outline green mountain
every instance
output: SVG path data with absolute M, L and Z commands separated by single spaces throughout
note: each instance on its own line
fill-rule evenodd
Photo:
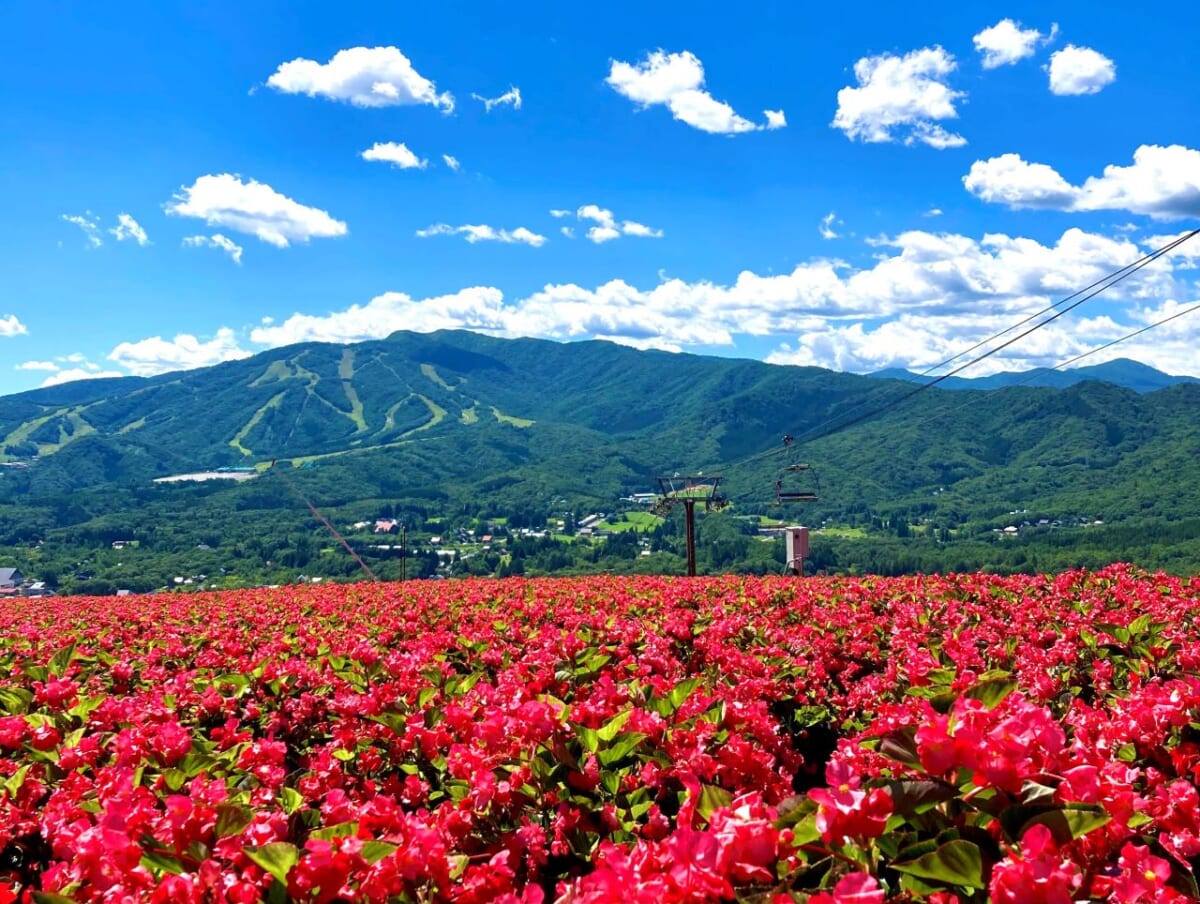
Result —
M 734 512 L 861 527 L 869 536 L 993 542 L 996 529 L 1044 523 L 1065 530 L 1052 542 L 1070 547 L 1067 529 L 1100 521 L 1132 531 L 1103 541 L 1104 556 L 1127 559 L 1131 541 L 1170 527 L 1174 562 L 1200 564 L 1200 498 L 1194 463 L 1200 448 L 1200 384 L 1183 383 L 1146 393 L 1091 380 L 1062 388 L 1013 387 L 968 394 L 933 389 L 899 403 L 913 389 L 909 383 L 752 361 L 635 350 L 605 342 L 560 343 L 451 332 L 406 333 L 352 345 L 306 343 L 199 370 L 154 377 L 88 381 L 0 397 L 0 547 L 23 547 L 48 539 L 75 550 L 132 536 L 165 551 L 231 545 L 267 561 L 300 532 L 321 531 L 298 494 L 341 522 L 406 511 L 428 518 L 494 518 L 533 525 L 555 512 L 613 511 L 623 496 L 657 490 L 656 474 L 720 473 Z M 244 483 L 156 484 L 152 478 L 221 467 L 256 467 L 264 476 Z M 803 508 L 773 508 L 777 484 L 786 490 L 819 489 L 820 501 Z M 993 560 L 931 553 L 911 567 L 970 567 Z M 898 558 L 889 565 L 860 558 L 861 567 L 904 569 Z M 800 461 L 814 466 L 807 473 L 787 469 Z M 265 471 L 276 460 L 280 480 Z
M 982 377 L 948 377 L 936 385 L 941 389 L 982 390 L 1022 385 L 1063 388 L 1089 380 L 1111 383 L 1140 393 L 1151 392 L 1181 383 L 1200 383 L 1195 377 L 1171 375 L 1137 361 L 1121 358 L 1099 364 L 1064 370 L 1043 367 L 1021 372 L 1001 372 Z M 869 374 L 875 378 L 903 380 L 920 384 L 928 383 L 934 378 L 899 368 L 891 368 Z

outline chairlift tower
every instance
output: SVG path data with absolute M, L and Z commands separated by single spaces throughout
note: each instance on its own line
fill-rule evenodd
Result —
M 670 477 L 657 477 L 662 495 L 654 507 L 661 516 L 668 513 L 676 506 L 682 504 L 685 512 L 685 529 L 687 564 L 687 575 L 693 578 L 696 574 L 695 531 L 695 507 L 697 502 L 702 502 L 706 511 L 717 511 L 729 504 L 729 500 L 718 493 L 718 487 L 722 478 L 718 476 L 697 475 L 681 476 L 677 474 Z

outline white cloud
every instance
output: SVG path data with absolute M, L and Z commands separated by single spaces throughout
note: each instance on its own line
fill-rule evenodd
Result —
M 439 223 L 417 231 L 415 236 L 423 238 L 445 235 L 461 235 L 471 244 L 483 241 L 494 241 L 510 244 L 525 244 L 535 247 L 541 247 L 546 241 L 546 237 L 523 227 L 518 227 L 512 230 L 499 229 L 483 224 L 478 225 L 468 224 L 460 226 Z
M 841 221 L 837 220 L 835 211 L 832 211 L 821 219 L 818 229 L 820 235 L 823 239 L 830 240 L 839 238 L 839 234 L 833 228 L 836 223 L 841 225 Z
M 0 316 L 0 337 L 10 337 L 27 334 L 27 329 L 23 323 L 13 314 Z
M 935 207 L 931 207 L 922 214 L 923 217 L 931 218 L 943 215 L 944 211 L 942 209 Z
M 447 167 L 453 171 L 458 172 L 461 168 L 461 163 L 456 157 L 447 154 L 443 154 L 442 157 Z
M 1008 153 L 983 161 L 976 161 L 963 179 L 964 185 L 973 195 L 990 203 L 1003 203 L 1013 207 L 1041 207 L 1051 209 L 1072 209 L 1079 190 L 1067 182 L 1056 170 L 1045 164 L 1025 162 L 1018 154 Z
M 569 226 L 561 226 L 560 229 L 561 234 L 565 237 L 570 239 L 575 237 L 575 232 L 573 228 Z
M 913 231 L 877 240 L 878 256 L 868 268 L 854 268 L 839 260 L 816 258 L 787 273 L 763 275 L 745 271 L 726 284 L 665 278 L 655 286 L 638 287 L 617 278 L 593 287 L 553 283 L 525 297 L 507 301 L 498 287 L 478 286 L 436 298 L 418 299 L 396 291 L 324 316 L 296 314 L 281 323 L 253 330 L 251 340 L 266 346 L 313 340 L 349 342 L 385 336 L 398 329 L 421 331 L 461 327 L 500 336 L 534 336 L 558 339 L 601 337 L 639 347 L 682 348 L 735 347 L 739 336 L 767 337 L 782 344 L 770 360 L 860 370 L 897 366 L 927 367 L 1143 255 L 1131 240 L 1070 229 L 1052 244 L 1000 234 L 975 239 L 962 235 Z M 1165 303 L 1181 289 L 1176 267 L 1165 259 L 1104 294 L 1103 303 L 1126 312 L 1112 315 L 1092 305 L 1033 335 L 997 357 L 996 366 L 1049 364 L 1128 331 L 1137 311 Z
M 1080 186 L 1069 184 L 1053 167 L 1038 163 L 1029 163 L 1012 153 L 974 163 L 963 181 L 968 191 L 985 201 L 1019 207 L 1073 211 L 1119 210 L 1163 220 L 1200 217 L 1200 151 L 1179 145 L 1168 146 L 1142 145 L 1135 152 L 1131 166 L 1107 165 L 1101 176 L 1091 176 Z
M 735 113 L 729 104 L 715 99 L 704 89 L 705 77 L 702 62 L 689 51 L 669 54 L 658 49 L 636 64 L 613 60 L 606 82 L 618 93 L 644 108 L 662 104 L 670 110 L 674 118 L 702 131 L 717 134 L 732 134 L 783 127 L 786 123 L 783 111 L 764 111 L 768 123 L 759 125 Z
M 221 328 L 211 340 L 204 342 L 190 334 L 179 334 L 169 341 L 157 336 L 134 342 L 122 342 L 107 356 L 109 360 L 138 376 L 149 376 L 171 371 L 199 368 L 250 356 L 251 352 L 241 349 L 232 330 L 228 328 Z
M 957 118 L 955 103 L 966 94 L 951 88 L 946 81 L 958 66 L 954 57 L 938 45 L 913 51 L 901 57 L 888 53 L 859 59 L 854 66 L 858 87 L 844 87 L 838 93 L 838 107 L 832 126 L 842 130 L 849 138 L 874 143 L 901 140 L 907 145 L 922 143 L 940 149 L 965 145 L 966 139 L 943 128 L 937 121 Z
M 977 33 L 973 38 L 975 48 L 983 56 L 982 65 L 984 69 L 991 69 L 1006 65 L 1014 64 L 1020 60 L 1033 55 L 1043 39 L 1041 32 L 1036 29 L 1024 29 L 1011 19 L 1006 18 L 996 24 Z
M 1069 45 L 1051 55 L 1047 69 L 1049 76 L 1049 88 L 1054 95 L 1088 95 L 1097 93 L 1116 79 L 1116 68 L 1113 60 L 1090 48 Z
M 418 300 L 399 292 L 388 292 L 374 298 L 365 305 L 353 305 L 348 309 L 321 316 L 294 314 L 279 325 L 266 325 L 252 330 L 250 338 L 254 343 L 274 347 L 306 341 L 351 342 L 384 337 L 399 329 L 428 332 L 440 329 L 468 329 L 495 334 L 504 332 L 503 294 L 497 289 L 489 287 L 471 287 L 450 295 Z
M 574 213 L 578 220 L 594 223 L 586 230 L 585 237 L 594 243 L 598 244 L 625 236 L 659 238 L 663 236 L 663 231 L 638 222 L 629 220 L 617 221 L 612 211 L 593 204 L 588 204 L 579 207 Z M 557 218 L 563 218 L 572 215 L 570 210 L 552 209 L 549 214 Z M 574 231 L 567 227 L 562 227 L 562 233 L 568 237 L 574 237 Z
M 343 236 L 347 233 L 347 226 L 323 210 L 303 205 L 276 191 L 270 186 L 252 179 L 245 183 L 238 175 L 226 174 L 200 176 L 193 185 L 183 187 L 166 206 L 166 213 L 203 219 L 209 226 L 220 226 L 256 236 L 261 240 L 279 248 L 286 248 L 294 241 L 305 243 L 312 238 Z
M 431 105 L 450 113 L 454 108 L 454 98 L 448 93 L 438 93 L 433 82 L 420 75 L 401 51 L 394 46 L 364 47 L 360 46 L 339 51 L 325 65 L 309 59 L 300 58 L 281 64 L 267 82 L 267 86 L 284 93 L 323 97 L 361 107 L 373 108 L 406 105 Z
M 522 97 L 519 88 L 511 85 L 509 90 L 503 94 L 495 98 L 487 98 L 472 92 L 472 98 L 483 103 L 486 112 L 490 113 L 496 106 L 505 105 L 510 105 L 516 110 L 521 109 L 522 103 Z
M 423 169 L 427 167 L 428 161 L 419 157 L 404 144 L 395 142 L 376 142 L 372 147 L 362 152 L 360 156 L 363 160 L 389 163 L 400 169 Z
M 244 248 L 220 233 L 216 233 L 211 236 L 195 235 L 185 237 L 182 241 L 183 247 L 203 247 L 216 248 L 225 252 L 235 263 L 240 265 Z
M 89 247 L 96 248 L 103 246 L 103 240 L 100 234 L 99 222 L 97 217 L 88 210 L 84 215 L 75 215 L 61 214 L 61 220 L 76 225 L 83 231 Z
M 51 361 L 45 361 L 30 360 L 21 363 L 15 366 L 15 369 L 21 371 L 35 371 L 56 372 L 60 369 L 58 365 Z
M 116 378 L 128 376 L 128 374 L 112 370 L 103 370 L 84 368 L 72 368 L 59 371 L 47 377 L 40 385 L 43 388 L 81 380 L 93 379 Z
M 119 241 L 132 240 L 143 247 L 149 244 L 147 233 L 133 217 L 127 213 L 122 212 L 118 216 L 118 225 L 108 231 Z

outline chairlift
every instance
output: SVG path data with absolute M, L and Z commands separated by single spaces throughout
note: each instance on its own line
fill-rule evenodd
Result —
M 819 498 L 816 472 L 810 464 L 794 462 L 785 466 L 775 484 L 776 505 L 784 504 L 816 502 Z M 802 482 L 800 487 L 794 486 L 798 482 L 797 475 L 807 473 L 812 476 Z M 785 448 L 792 445 L 794 438 L 790 435 L 784 435 L 783 442 Z

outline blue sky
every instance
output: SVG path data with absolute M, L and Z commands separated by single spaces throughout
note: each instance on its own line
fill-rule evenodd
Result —
M 355 340 L 447 326 L 560 339 L 602 337 L 629 344 L 865 371 L 900 365 L 923 370 L 1200 223 L 1200 99 L 1190 67 L 1200 11 L 1174 6 L 1169 25 L 1129 21 L 1128 8 L 1102 3 L 896 5 L 562 3 L 330 4 L 10 3 L 0 10 L 0 51 L 7 63 L 0 119 L 0 394 L 96 374 L 149 374 L 214 363 L 296 341 Z M 1054 364 L 1197 303 L 1200 239 L 973 372 Z M 1172 372 L 1200 374 L 1200 314 L 1181 318 L 1085 363 L 1125 354 Z

